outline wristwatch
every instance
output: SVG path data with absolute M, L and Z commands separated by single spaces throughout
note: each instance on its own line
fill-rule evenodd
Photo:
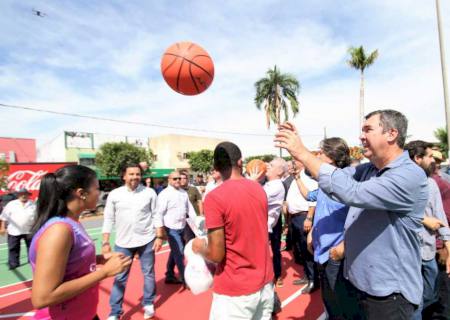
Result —
M 307 215 L 306 220 L 308 220 L 312 222 L 313 220 L 313 218 L 308 216 Z

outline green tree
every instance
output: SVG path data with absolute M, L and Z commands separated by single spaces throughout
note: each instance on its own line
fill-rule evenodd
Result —
M 267 76 L 257 81 L 254 85 L 256 90 L 256 94 L 254 99 L 256 106 L 259 110 L 264 109 L 266 116 L 266 125 L 269 129 L 272 121 L 275 124 L 280 124 L 281 120 L 281 111 L 283 111 L 285 121 L 289 120 L 289 108 L 294 116 L 294 118 L 299 111 L 299 103 L 297 97 L 300 89 L 300 85 L 297 79 L 292 74 L 282 74 L 275 64 L 274 69 L 269 69 L 266 73 Z
M 6 190 L 7 189 L 8 177 L 9 169 L 9 165 L 6 161 L 2 160 L 0 160 L 0 189 Z
M 439 143 L 439 147 L 444 154 L 444 155 L 447 159 L 448 151 L 448 145 L 447 134 L 448 136 L 447 129 L 445 128 L 437 128 L 434 132 L 434 136 L 438 139 Z
M 289 108 L 295 118 L 299 111 L 299 103 L 297 97 L 300 89 L 300 85 L 297 79 L 293 75 L 285 73 L 281 73 L 275 64 L 274 69 L 269 69 L 266 73 L 266 77 L 262 78 L 255 83 L 256 94 L 254 100 L 256 106 L 260 111 L 263 107 L 266 117 L 266 125 L 269 130 L 271 122 L 277 125 L 281 123 L 281 110 L 284 114 L 284 121 L 289 121 Z M 282 150 L 280 147 L 280 158 L 282 154 Z
M 213 165 L 213 150 L 204 149 L 203 150 L 190 152 L 187 154 L 188 160 L 190 166 L 192 171 L 202 173 L 206 173 L 210 171 Z
M 112 142 L 110 143 L 106 143 L 102 145 L 96 155 L 96 164 L 103 175 L 110 177 L 116 177 L 120 176 L 122 166 L 126 163 L 137 163 L 145 161 L 151 166 L 152 155 L 151 151 L 147 152 L 144 148 L 138 147 L 132 144 L 124 142 Z
M 349 47 L 348 51 L 351 57 L 347 62 L 349 66 L 355 69 L 360 71 L 360 105 L 359 116 L 360 126 L 358 129 L 358 133 L 361 128 L 364 115 L 364 70 L 368 67 L 374 63 L 378 56 L 378 49 L 367 55 L 362 45 L 359 47 Z

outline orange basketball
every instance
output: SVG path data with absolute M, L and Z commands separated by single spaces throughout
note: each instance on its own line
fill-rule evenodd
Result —
M 206 51 L 198 45 L 191 42 L 178 42 L 169 47 L 165 52 L 161 61 L 161 71 L 165 80 L 170 87 L 177 92 L 186 95 L 196 95 L 201 93 L 207 89 L 212 83 L 214 76 L 214 65 L 212 59 Z
M 254 171 L 258 171 L 260 174 L 260 176 L 266 175 L 265 174 L 267 170 L 267 167 L 264 161 L 258 159 L 254 159 L 249 162 L 248 162 L 246 166 L 246 171 L 248 175 Z

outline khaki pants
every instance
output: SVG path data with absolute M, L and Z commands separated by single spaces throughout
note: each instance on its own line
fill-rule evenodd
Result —
M 239 296 L 227 296 L 214 293 L 210 314 L 210 320 L 244 319 L 249 320 L 272 319 L 272 314 L 274 302 L 274 290 L 273 283 L 268 283 L 261 289 L 255 293 L 249 295 Z

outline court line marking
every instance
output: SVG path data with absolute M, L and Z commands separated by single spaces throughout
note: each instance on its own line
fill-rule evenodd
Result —
M 282 302 L 282 308 L 283 308 L 297 298 L 302 294 L 303 290 L 306 286 L 305 284 L 305 286 L 301 288 L 295 292 L 290 296 Z M 1 315 L 0 318 L 8 318 L 22 316 L 30 317 L 33 316 L 35 312 L 28 312 L 24 313 L 20 313 Z M 325 320 L 326 318 L 326 313 L 324 312 L 316 319 L 319 320 Z M 171 250 L 164 250 L 164 252 L 169 251 Z
M 94 228 L 84 229 L 89 232 L 90 231 L 95 230 L 102 229 L 102 227 L 96 227 Z M 3 243 L 0 243 L 0 246 L 7 246 L 7 242 Z
M 0 319 L 11 318 L 16 317 L 20 317 L 24 316 L 26 317 L 30 317 L 34 316 L 35 312 L 27 312 L 25 313 L 18 313 L 8 314 L 0 315 Z
M 12 292 L 1 295 L 0 294 L 0 298 L 1 298 L 18 293 L 29 290 L 31 290 L 31 287 L 27 287 L 27 288 L 20 289 Z M 23 281 L 8 285 L 7 285 L 0 287 L 0 289 L 15 285 L 32 281 L 32 279 L 28 279 L 28 280 Z M 170 249 L 166 249 L 166 250 L 159 251 L 154 254 L 157 255 L 165 253 L 170 251 Z M 166 244 L 162 246 L 162 248 L 168 246 L 168 244 Z
M 283 308 L 294 300 L 298 297 L 303 293 L 303 289 L 307 286 L 306 285 L 304 286 L 292 294 L 282 302 L 281 307 Z
M 1 295 L 0 294 L 0 298 L 2 298 L 12 295 L 22 292 L 26 291 L 31 290 L 31 288 L 27 288 L 29 287 L 15 291 L 11 292 Z

